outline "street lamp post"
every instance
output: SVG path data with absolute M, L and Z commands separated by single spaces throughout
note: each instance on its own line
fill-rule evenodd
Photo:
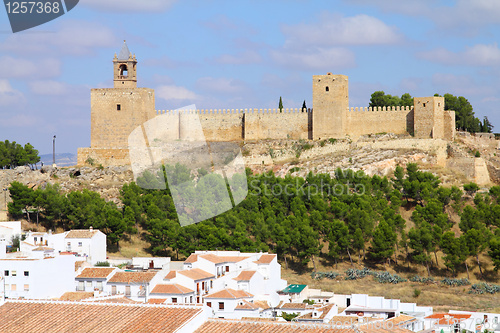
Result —
M 55 143 L 56 135 L 54 135 L 53 138 L 53 167 L 57 166 L 56 165 L 55 158 Z

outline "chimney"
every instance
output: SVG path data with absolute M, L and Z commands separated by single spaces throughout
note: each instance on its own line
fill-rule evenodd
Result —
M 91 231 L 93 231 L 93 227 L 91 225 L 89 229 Z

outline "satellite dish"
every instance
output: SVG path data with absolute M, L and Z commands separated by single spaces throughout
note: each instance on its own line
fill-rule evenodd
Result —
M 271 308 L 275 308 L 279 305 L 280 301 L 280 299 L 279 295 L 275 292 L 271 293 L 270 292 L 269 298 L 267 303 Z

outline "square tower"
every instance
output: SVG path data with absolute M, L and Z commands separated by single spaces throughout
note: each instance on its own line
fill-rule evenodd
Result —
M 325 75 L 313 75 L 313 89 L 312 134 L 312 138 L 316 140 L 330 138 L 339 138 L 344 137 L 347 133 L 347 110 L 349 105 L 348 88 L 348 77 L 344 75 L 334 75 L 328 73 Z
M 435 96 L 431 97 L 414 97 L 414 136 L 417 138 L 427 138 L 444 139 L 445 135 L 444 126 L 444 97 L 438 97 Z

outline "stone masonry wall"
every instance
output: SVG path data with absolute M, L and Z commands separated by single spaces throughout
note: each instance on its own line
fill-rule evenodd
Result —
M 408 107 L 393 107 L 388 109 L 379 107 L 378 109 L 370 108 L 351 108 L 347 113 L 347 133 L 352 136 L 359 136 L 369 134 L 384 133 L 382 132 L 400 134 L 410 133 L 413 129 L 412 122 L 409 122 L 409 117 L 412 112 L 412 108 Z
M 273 139 L 308 139 L 309 135 L 308 126 L 309 116 L 309 112 L 301 112 L 301 110 L 294 109 L 294 110 L 285 109 L 280 114 L 279 110 L 273 109 L 273 113 L 268 113 L 268 109 L 261 110 L 254 109 L 253 112 L 245 114 L 244 133 L 244 140 L 250 140 Z
M 448 141 L 453 141 L 455 137 L 456 132 L 455 121 L 455 111 L 451 111 L 447 110 L 448 111 L 444 111 L 444 139 Z

